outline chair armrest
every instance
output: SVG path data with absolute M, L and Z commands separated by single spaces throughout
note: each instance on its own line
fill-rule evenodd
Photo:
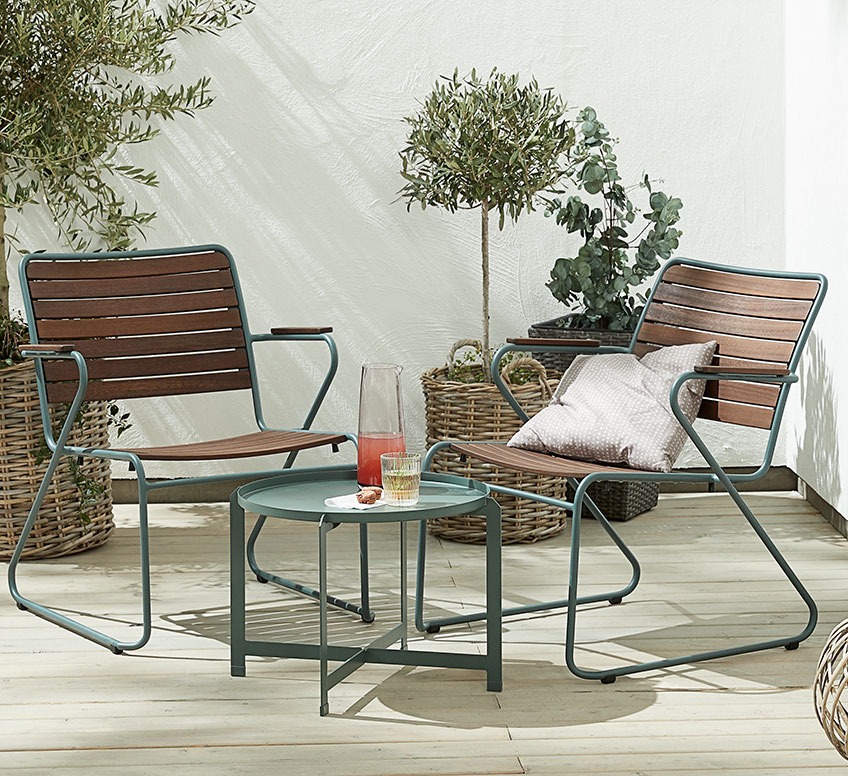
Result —
M 595 339 L 567 338 L 541 338 L 532 337 L 528 338 L 507 338 L 507 343 L 520 346 L 533 346 L 537 349 L 543 349 L 565 347 L 577 347 L 589 350 L 599 348 L 601 344 L 599 340 Z
M 75 350 L 76 346 L 72 344 L 64 344 L 39 343 L 37 344 L 27 344 L 20 347 L 21 356 L 35 358 L 60 354 L 69 354 Z
M 732 367 L 717 365 L 707 365 L 705 366 L 695 366 L 693 371 L 704 374 L 740 375 L 759 376 L 771 376 L 776 377 L 790 375 L 789 369 L 785 367 Z
M 330 333 L 333 331 L 333 327 L 329 326 L 323 327 L 276 327 L 271 329 L 270 333 L 276 336 L 321 334 Z
M 323 379 L 301 426 L 299 430 L 309 430 L 327 394 L 338 368 L 338 352 L 334 339 L 331 334 L 334 328 L 328 326 L 304 327 L 287 326 L 285 327 L 272 327 L 268 333 L 249 335 L 249 345 L 252 349 L 255 343 L 264 342 L 323 342 L 329 350 L 329 363 Z M 261 406 L 258 386 L 254 385 L 253 392 L 254 400 L 255 418 L 260 429 L 266 430 L 271 428 L 265 421 Z

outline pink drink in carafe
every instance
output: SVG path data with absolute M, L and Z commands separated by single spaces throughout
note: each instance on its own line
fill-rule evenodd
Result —
M 360 485 L 366 485 L 381 486 L 381 454 L 388 452 L 405 452 L 404 434 L 400 433 L 372 433 L 358 435 L 358 474 L 357 478 Z
M 399 378 L 401 367 L 391 364 L 366 364 L 362 368 L 359 409 L 357 478 L 359 485 L 382 485 L 380 455 L 385 452 L 405 452 L 401 395 Z

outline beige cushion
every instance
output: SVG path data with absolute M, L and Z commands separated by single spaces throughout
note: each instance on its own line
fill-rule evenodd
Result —
M 631 354 L 600 354 L 592 356 L 581 355 L 576 358 L 563 377 L 550 404 L 524 424 L 508 443 L 512 446 L 587 460 L 629 466 L 633 468 L 654 471 L 669 471 L 680 454 L 687 436 L 672 412 L 669 400 L 670 389 L 678 374 L 711 363 L 717 343 L 712 342 L 666 347 L 647 354 L 640 359 Z M 701 402 L 705 385 L 704 380 L 689 380 L 679 393 L 680 406 L 688 420 L 694 420 Z

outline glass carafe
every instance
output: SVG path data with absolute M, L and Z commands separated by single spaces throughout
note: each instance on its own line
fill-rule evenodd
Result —
M 362 367 L 360 390 L 358 438 L 358 481 L 360 485 L 381 485 L 380 455 L 385 452 L 404 452 L 405 448 L 400 378 L 402 367 L 391 364 L 367 364 Z

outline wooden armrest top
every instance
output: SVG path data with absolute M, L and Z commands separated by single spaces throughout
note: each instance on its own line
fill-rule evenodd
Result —
M 739 367 L 716 365 L 709 365 L 705 366 L 695 366 L 694 371 L 702 373 L 711 374 L 724 373 L 749 375 L 772 376 L 784 376 L 790 373 L 788 368 L 784 367 Z
M 71 352 L 76 349 L 76 345 L 64 343 L 59 344 L 41 343 L 37 344 L 26 344 L 21 346 L 20 349 L 22 353 L 31 352 L 35 353 L 44 352 Z
M 270 333 L 274 335 L 301 334 L 316 334 L 331 333 L 334 327 L 326 326 L 324 327 L 276 327 L 271 329 Z
M 508 338 L 507 342 L 511 344 L 522 345 L 538 345 L 543 347 L 556 346 L 567 346 L 591 348 L 595 348 L 600 347 L 600 341 L 596 339 L 568 338 L 548 338 L 531 337 L 527 338 Z

